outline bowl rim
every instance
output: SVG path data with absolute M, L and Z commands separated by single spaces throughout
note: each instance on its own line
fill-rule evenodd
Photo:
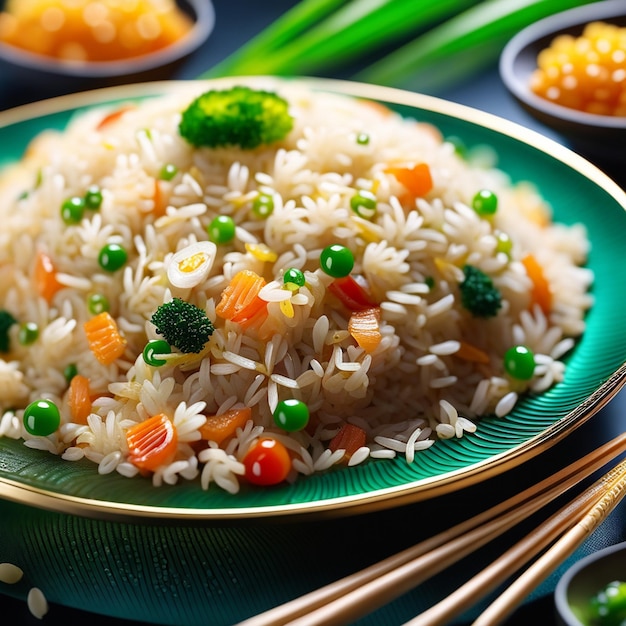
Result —
M 601 560 L 618 552 L 626 551 L 626 541 L 624 541 L 593 552 L 577 561 L 565 571 L 559 580 L 555 588 L 554 597 L 555 607 L 559 616 L 564 622 L 565 626 L 585 626 L 572 611 L 567 595 L 570 584 L 575 577 L 583 570 L 589 566 Z
M 215 10 L 211 0 L 184 0 L 186 4 L 193 10 L 195 17 L 191 28 L 183 37 L 171 44 L 154 52 L 122 60 L 83 62 L 76 63 L 60 61 L 54 58 L 34 53 L 0 41 L 0 59 L 19 67 L 59 75 L 83 78 L 98 78 L 131 75 L 166 65 L 176 60 L 181 59 L 195 50 L 208 39 L 215 26 Z M 176 5 L 180 8 L 181 1 L 175 0 Z
M 502 50 L 499 61 L 499 73 L 505 85 L 515 98 L 528 107 L 540 113 L 570 124 L 607 129 L 626 129 L 626 116 L 606 116 L 583 112 L 553 103 L 531 92 L 527 84 L 515 69 L 515 64 L 521 52 L 537 39 L 560 33 L 574 27 L 583 25 L 588 22 L 626 15 L 626 10 L 623 0 L 603 0 L 563 11 L 540 20 L 524 28 L 511 38 Z

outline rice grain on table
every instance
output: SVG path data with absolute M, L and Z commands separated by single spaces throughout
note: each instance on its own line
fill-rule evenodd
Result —
M 23 570 L 19 567 L 11 563 L 3 562 L 0 565 L 0 582 L 7 584 L 16 584 L 22 579 L 23 575 Z
M 178 432 L 174 457 L 151 473 L 155 487 L 196 479 L 204 489 L 220 488 L 235 495 L 244 479 L 243 457 L 260 437 L 275 438 L 286 446 L 293 461 L 288 480 L 334 467 L 402 457 L 409 464 L 438 438 L 460 438 L 480 427 L 481 415 L 508 416 L 525 392 L 542 392 L 562 380 L 567 370 L 563 360 L 584 330 L 593 275 L 584 265 L 590 246 L 583 226 L 551 223 L 551 210 L 531 182 L 513 183 L 506 174 L 483 162 L 462 159 L 436 129 L 360 101 L 280 83 L 278 89 L 290 103 L 295 127 L 283 141 L 253 150 L 193 148 L 178 134 L 178 121 L 195 92 L 148 100 L 125 112 L 114 124 L 97 129 L 107 110 L 92 109 L 74 117 L 64 132 L 46 132 L 34 140 L 23 160 L 0 174 L 0 266 L 0 307 L 20 322 L 35 322 L 40 335 L 28 346 L 19 342 L 19 324 L 9 328 L 10 351 L 0 357 L 0 436 L 23 439 L 26 446 L 59 455 L 68 463 L 89 458 L 103 475 L 114 472 L 131 479 L 141 473 L 130 457 L 125 434 L 130 427 L 161 412 Z M 173 345 L 160 368 L 147 364 L 141 352 L 148 341 L 162 338 L 150 320 L 156 309 L 177 296 L 203 309 L 216 328 L 200 353 L 183 354 Z M 365 350 L 351 333 L 350 310 L 331 293 L 334 280 L 319 267 L 321 250 L 337 242 L 354 252 L 353 278 L 365 289 L 379 318 L 377 346 Z M 266 303 L 267 319 L 260 327 L 246 327 L 216 315 L 223 291 L 241 270 L 258 273 L 265 281 L 259 296 Z M 87 303 L 92 295 L 102 296 L 127 344 L 123 356 L 107 366 L 96 361 L 87 344 L 82 325 L 92 316 Z M 487 273 L 502 296 L 502 306 L 492 319 L 474 318 L 463 306 L 458 289 L 468 263 Z M 42 397 L 56 402 L 63 418 L 59 431 L 44 437 L 30 434 L 21 423 L 25 406 Z M 220 445 L 201 434 L 208 417 L 243 407 L 251 409 L 251 420 Z M 70 419 L 67 368 L 88 378 L 92 405 L 86 423 L 75 424 Z M 306 429 L 291 433 L 278 427 L 272 416 L 279 402 L 292 397 L 306 403 L 312 416 Z M 536 368 L 529 381 L 512 380 L 503 368 L 503 354 L 510 345 L 525 345 L 535 354 Z M 67 198 L 83 195 L 92 184 L 101 188 L 102 204 L 72 225 L 61 220 L 60 207 Z M 534 255 L 549 282 L 552 305 L 547 313 L 532 303 L 532 283 L 521 260 L 528 254 Z M 433 180 L 433 189 L 413 197 L 389 168 L 426 164 Z M 53 260 L 59 289 L 48 299 L 35 295 L 33 261 L 42 252 Z M 331 452 L 328 444 L 346 422 L 363 429 L 367 442 L 346 460 L 342 450 Z M 211 249 L 211 264 L 190 282 L 176 277 L 177 262 L 190 250 Z M 231 216 L 235 227 L 235 238 L 226 245 L 207 243 L 209 222 L 218 215 Z M 125 247 L 129 262 L 117 272 L 104 271 L 97 262 L 102 247 L 113 242 Z M 498 212 L 486 220 L 473 209 L 472 198 L 482 188 L 498 195 Z M 359 214 L 350 205 L 356 194 L 367 192 L 376 196 L 376 208 Z M 261 218 L 251 208 L 259 193 L 272 197 L 274 211 Z M 292 290 L 284 285 L 284 273 L 293 268 L 302 271 L 305 285 Z M 174 178 L 163 181 L 158 174 L 164 165 L 175 166 Z M 468 357 L 468 344 L 487 356 L 477 363 Z M 498 249 L 502 232 L 511 240 L 510 250 Z M 356 142 L 366 132 L 370 142 Z
M 27 606 L 32 615 L 38 619 L 43 619 L 48 612 L 49 608 L 47 600 L 42 591 L 36 587 L 32 587 L 27 594 Z

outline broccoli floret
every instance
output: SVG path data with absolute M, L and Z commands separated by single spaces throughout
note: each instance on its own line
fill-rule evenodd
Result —
M 214 330 L 213 324 L 207 316 L 204 310 L 190 303 L 179 298 L 174 299 L 159 306 L 150 321 L 155 325 L 157 333 L 163 336 L 168 343 L 184 353 L 200 353 Z
M 9 334 L 10 327 L 18 321 L 6 310 L 0 310 L 0 353 L 5 353 L 9 351 L 9 345 L 10 341 Z
M 253 149 L 263 144 L 268 144 L 285 138 L 293 126 L 293 120 L 288 110 L 288 102 L 273 92 L 252 89 L 244 86 L 236 86 L 226 90 L 211 90 L 201 95 L 193 101 L 183 113 L 179 128 L 180 135 L 193 145 L 200 147 L 213 147 L 238 146 L 244 149 Z
M 502 303 L 502 298 L 500 292 L 494 284 L 490 277 L 477 267 L 470 265 L 465 265 L 463 269 L 465 277 L 462 283 L 459 284 L 462 305 L 474 316 L 486 318 L 495 316 L 500 308 Z

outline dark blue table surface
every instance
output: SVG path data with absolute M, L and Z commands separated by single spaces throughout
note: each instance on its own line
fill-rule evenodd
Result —
M 614 437 L 626 428 L 626 395 L 621 393 L 596 415 L 546 452 L 523 466 L 488 481 L 488 492 L 502 499 L 515 491 L 528 486 Z M 224 0 L 214 0 L 216 27 L 206 44 L 177 71 L 172 78 L 191 79 L 196 77 L 250 38 L 294 3 L 287 0 L 274 0 L 270 3 L 242 0 L 235 3 Z M 552 595 L 556 582 L 567 566 L 588 553 L 626 539 L 626 507 L 623 503 L 612 513 L 601 527 L 553 574 L 545 581 L 506 622 L 508 626 L 535 623 L 549 626 L 555 623 Z M 505 90 L 497 71 L 497 59 L 480 74 L 435 95 L 493 113 L 539 131 L 561 142 L 566 141 L 538 123 L 518 106 Z M 429 504 L 430 509 L 452 517 L 460 517 L 465 509 L 472 511 L 484 490 L 470 488 L 461 492 L 442 497 Z M 121 626 L 127 622 L 53 605 L 43 623 L 51 625 L 74 623 L 80 620 L 91 625 Z M 42 623 L 30 615 L 23 601 L 0 596 L 1 623 L 24 624 Z M 0 111 L 24 102 L 24 93 L 7 81 L 0 66 Z M 393 523 L 393 512 L 382 512 L 372 518 L 372 523 L 383 525 Z M 531 530 L 532 526 L 523 526 L 518 530 L 519 536 Z M 542 520 L 541 516 L 528 523 L 535 524 Z

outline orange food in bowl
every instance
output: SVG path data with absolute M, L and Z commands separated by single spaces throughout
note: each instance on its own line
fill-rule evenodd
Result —
M 593 114 L 626 117 L 626 28 L 603 22 L 592 22 L 586 26 L 581 36 L 561 35 L 555 38 L 549 47 L 541 51 L 537 59 L 538 67 L 532 75 L 530 85 L 532 91 L 547 100 L 566 107 Z
M 0 41 L 33 53 L 70 62 L 117 61 L 142 56 L 169 46 L 184 36 L 192 26 L 192 19 L 179 9 L 174 0 L 9 0 L 4 11 L 0 15 Z

